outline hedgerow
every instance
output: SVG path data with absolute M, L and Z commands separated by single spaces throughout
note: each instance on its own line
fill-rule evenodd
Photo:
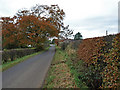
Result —
M 34 49 L 24 49 L 18 50 L 12 49 L 14 50 L 3 51 L 2 54 L 2 62 L 4 63 L 15 60 L 16 58 L 20 58 L 24 56 L 29 55 L 37 51 Z
M 108 88 L 115 88 L 119 86 L 120 84 L 119 85 L 120 75 L 120 68 L 119 70 L 120 66 L 120 33 L 118 34 L 117 34 L 113 40 L 112 44 L 112 48 L 110 50 L 109 48 L 109 53 L 105 53 L 105 60 L 103 60 L 106 64 L 107 62 L 107 65 L 104 69 L 102 73 L 101 71 L 101 73 L 103 77 L 103 82 L 102 87 L 105 88 L 103 87 Z
M 114 88 L 118 86 L 119 86 L 119 80 L 120 74 L 119 70 L 120 66 L 120 34 L 116 34 L 118 35 L 112 35 L 108 36 L 100 37 L 85 39 L 82 42 L 79 46 L 79 48 L 77 54 L 80 61 L 81 59 L 84 63 L 84 68 L 85 68 L 82 74 L 83 74 L 82 76 L 80 75 L 79 77 L 82 81 L 86 83 L 88 87 L 97 88 Z

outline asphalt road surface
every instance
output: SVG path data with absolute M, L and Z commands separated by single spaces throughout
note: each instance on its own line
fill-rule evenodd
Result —
M 27 60 L 26 60 L 23 62 L 16 65 L 11 68 L 10 68 L 2 73 L 2 88 L 38 88 L 42 86 L 44 79 L 50 65 L 52 60 L 55 53 L 55 46 L 51 46 L 49 50 L 41 54 L 39 54 Z

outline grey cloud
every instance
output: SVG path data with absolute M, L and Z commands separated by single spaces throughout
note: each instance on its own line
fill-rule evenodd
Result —
M 8 0 L 0 0 L 0 15 L 3 16 L 10 16 L 11 12 L 12 11 L 10 7 L 9 7 L 11 3 L 8 3 Z
M 118 22 L 117 17 L 113 16 L 104 16 L 106 17 L 102 16 L 98 16 L 100 17 L 94 17 L 83 19 L 75 20 L 66 22 L 68 21 L 65 22 L 67 23 L 72 27 L 78 27 L 88 30 L 95 30 L 95 29 L 97 30 L 100 29 L 98 30 L 102 29 L 100 30 L 106 29 L 110 29 L 113 33 L 115 30 L 116 29 L 117 29 Z

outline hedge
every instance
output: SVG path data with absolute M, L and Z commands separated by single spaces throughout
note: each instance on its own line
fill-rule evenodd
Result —
M 2 52 L 2 63 L 5 63 L 9 61 L 13 61 L 17 58 L 20 58 L 24 56 L 29 55 L 36 52 L 36 50 L 34 49 L 22 49 L 18 50 L 12 49 L 13 50 L 3 51 Z
M 120 65 L 120 32 L 119 34 L 111 35 L 102 37 L 98 37 L 85 39 L 83 41 L 79 46 L 77 53 L 77 55 L 79 59 L 78 61 L 82 60 L 84 62 L 83 67 L 84 65 L 83 73 L 82 71 L 83 75 L 84 76 L 80 75 L 79 77 L 82 81 L 86 83 L 88 87 L 99 89 L 98 88 L 104 89 L 102 88 L 115 88 L 120 87 L 120 69 L 119 71 Z M 78 68 L 78 71 L 82 70 L 80 69 L 82 68 Z

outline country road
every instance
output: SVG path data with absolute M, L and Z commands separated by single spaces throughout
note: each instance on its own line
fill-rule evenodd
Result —
M 30 58 L 29 59 L 24 61 L 24 62 L 18 64 L 11 68 L 7 70 L 2 73 L 2 88 L 38 88 L 42 86 L 44 79 L 50 65 L 52 60 L 55 53 L 55 46 L 51 46 L 48 51 L 42 53 Z

